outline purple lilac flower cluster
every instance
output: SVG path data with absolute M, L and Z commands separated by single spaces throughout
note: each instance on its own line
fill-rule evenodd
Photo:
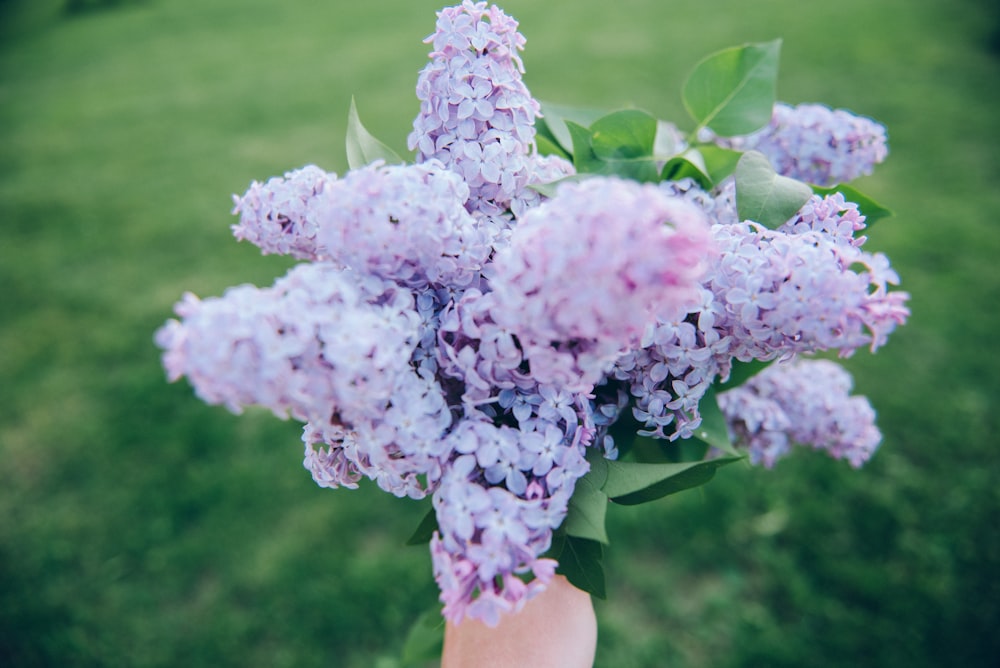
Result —
M 511 245 L 499 251 L 493 261 L 492 296 L 498 325 L 517 336 L 535 379 L 577 389 L 595 385 L 625 348 L 634 347 L 653 313 L 671 313 L 696 302 L 696 283 L 707 267 L 706 250 L 711 247 L 708 217 L 699 209 L 654 186 L 610 178 L 563 184 L 557 197 L 528 212 L 519 223 Z M 609 226 L 609 219 L 621 222 Z
M 752 462 L 762 464 L 769 468 L 795 444 L 802 445 L 825 451 L 834 458 L 845 459 L 856 468 L 869 460 L 881 440 L 881 435 L 875 424 L 875 414 L 865 397 L 849 395 L 853 384 L 851 377 L 841 366 L 826 360 L 799 360 L 791 363 L 772 365 L 737 388 L 721 393 L 718 398 L 720 407 L 731 425 L 738 442 L 748 448 Z
M 465 287 L 476 280 L 494 246 L 490 228 L 479 225 L 463 206 L 469 195 L 469 188 L 459 175 L 433 160 L 417 165 L 386 166 L 378 162 L 350 172 L 341 179 L 312 165 L 264 184 L 254 183 L 242 198 L 237 197 L 234 213 L 240 213 L 240 223 L 233 226 L 234 234 L 261 247 L 265 253 L 288 253 L 299 259 L 327 261 L 414 287 L 432 285 Z
M 860 176 L 870 174 L 875 166 L 885 160 L 888 152 L 886 130 L 884 126 L 868 118 L 856 115 L 848 111 L 815 104 L 803 104 L 796 106 L 778 103 L 774 107 L 773 116 L 768 126 L 752 134 L 741 137 L 716 139 L 719 144 L 739 151 L 756 150 L 766 155 L 780 174 L 818 185 L 832 185 L 848 182 Z
M 715 199 L 688 180 L 660 186 L 700 205 L 714 219 L 713 234 L 719 250 L 701 284 L 697 307 L 659 321 L 645 335 L 640 348 L 629 351 L 616 361 L 611 378 L 625 388 L 634 400 L 633 415 L 644 427 L 642 434 L 673 439 L 690 437 L 701 423 L 698 404 L 715 379 L 728 377 L 733 361 L 772 360 L 829 350 L 848 356 L 863 345 L 873 350 L 885 343 L 889 334 L 908 317 L 906 293 L 888 290 L 900 280 L 883 254 L 862 252 L 863 237 L 853 236 L 866 225 L 855 204 L 845 202 L 842 195 L 813 196 L 795 216 L 775 231 L 751 222 L 737 222 L 726 185 Z M 613 406 L 604 409 L 614 415 Z
M 186 376 L 204 402 L 224 405 L 235 412 L 254 405 L 306 422 L 307 466 L 321 486 L 354 486 L 360 474 L 376 480 L 386 491 L 418 498 L 427 492 L 417 477 L 423 474 L 431 484 L 440 476 L 444 432 L 452 421 L 442 390 L 433 377 L 409 366 L 419 335 L 419 321 L 410 292 L 395 283 L 321 262 L 298 265 L 270 288 L 260 289 L 247 285 L 229 289 L 223 297 L 203 300 L 189 294 L 177 305 L 176 312 L 184 321 L 170 320 L 157 334 L 157 344 L 165 349 L 164 364 L 171 380 Z M 327 451 L 315 453 L 311 446 L 324 443 Z
M 510 244 L 499 250 L 489 268 L 489 292 L 470 290 L 446 307 L 439 318 L 437 364 L 442 377 L 459 383 L 464 419 L 450 435 L 457 458 L 434 498 L 440 533 L 432 544 L 436 575 L 442 588 L 446 616 L 470 614 L 493 622 L 497 613 L 516 609 L 523 597 L 510 592 L 534 593 L 511 574 L 527 566 L 537 579 L 545 580 L 552 566 L 538 557 L 549 547 L 552 532 L 563 520 L 577 479 L 589 469 L 583 450 L 594 443 L 597 426 L 590 398 L 594 385 L 615 360 L 660 313 L 688 307 L 711 247 L 708 220 L 700 210 L 649 186 L 623 180 L 599 178 L 562 186 L 554 198 L 529 211 L 513 231 Z M 617 233 L 601 235 L 611 221 L 623 221 Z M 505 508 L 502 518 L 495 516 L 498 502 Z M 489 524 L 502 520 L 503 532 Z
M 273 177 L 265 183 L 254 182 L 242 197 L 234 196 L 234 214 L 240 214 L 240 223 L 231 227 L 237 239 L 248 241 L 258 246 L 266 254 L 287 254 L 298 259 L 309 260 L 316 259 L 316 231 L 315 222 L 310 214 L 310 205 L 328 186 L 336 181 L 336 175 L 327 173 L 314 164 L 289 172 L 282 177 Z
M 404 232 L 397 248 L 372 241 L 418 221 L 432 233 L 443 220 L 476 220 L 461 207 L 465 194 L 460 188 L 438 188 L 405 196 L 387 183 L 424 184 L 428 163 L 406 168 L 367 167 L 350 173 L 334 184 L 364 184 L 354 189 L 327 188 L 307 204 L 309 224 L 277 232 L 290 248 L 306 247 L 297 230 L 314 231 L 314 262 L 298 266 L 271 288 L 242 286 L 203 303 L 190 295 L 176 307 L 181 320 L 170 321 L 157 335 L 171 379 L 187 376 L 203 400 L 236 409 L 257 404 L 305 421 L 306 465 L 319 485 L 354 487 L 363 476 L 396 495 L 417 498 L 432 492 L 439 530 L 431 544 L 446 614 L 454 620 L 469 614 L 495 624 L 498 613 L 515 611 L 551 577 L 554 565 L 542 557 L 565 514 L 577 480 L 590 469 L 583 455 L 597 433 L 589 395 L 605 370 L 660 314 L 690 307 L 713 247 L 707 216 L 698 208 L 654 186 L 606 177 L 565 186 L 551 199 L 529 210 L 474 281 L 460 280 L 444 287 L 429 278 L 443 256 L 468 269 L 482 261 L 482 245 L 437 243 L 437 252 L 422 255 Z M 399 204 L 423 196 L 411 211 Z M 526 585 L 519 576 L 530 572 L 534 583 Z
M 409 140 L 418 162 L 410 165 L 369 164 L 338 177 L 312 165 L 257 184 L 235 199 L 235 237 L 304 261 L 268 289 L 242 285 L 205 301 L 186 294 L 156 338 L 171 381 L 186 376 L 201 399 L 239 411 L 254 404 L 303 422 L 304 464 L 320 486 L 355 488 L 365 477 L 396 496 L 432 497 L 437 527 L 429 543 L 445 615 L 454 622 L 468 616 L 493 624 L 545 588 L 557 564 L 545 557 L 579 480 L 589 470 L 588 447 L 614 459 L 618 452 L 608 429 L 629 409 L 646 434 L 668 439 L 689 438 L 700 423 L 699 402 L 714 382 L 728 377 L 734 360 L 774 360 L 829 349 L 848 354 L 861 345 L 876 347 L 907 317 L 906 294 L 889 290 L 898 280 L 883 255 L 862 252 L 864 216 L 839 194 L 814 198 L 777 231 L 737 218 L 732 180 L 709 193 L 690 180 L 649 185 L 602 175 L 560 185 L 550 199 L 528 187 L 574 174 L 569 161 L 537 155 L 532 142 L 538 106 L 521 81 L 523 40 L 515 21 L 496 8 L 468 1 L 439 12 L 430 63 L 417 81 L 421 108 Z M 879 440 L 864 398 L 849 398 L 850 381 L 834 363 L 782 364 L 719 399 L 729 425 L 754 460 L 770 466 L 791 442 L 812 444 L 857 465 L 869 457 Z
M 438 12 L 437 31 L 425 40 L 432 44 L 431 60 L 419 75 L 416 91 L 422 105 L 408 140 L 409 148 L 417 151 L 417 162 L 438 159 L 463 177 L 471 190 L 470 209 L 492 214 L 502 213 L 525 187 L 531 177 L 529 160 L 535 135 L 534 122 L 540 108 L 522 81 L 523 65 L 518 52 L 524 48 L 525 39 L 517 30 L 518 22 L 496 7 L 467 0 L 461 4 Z

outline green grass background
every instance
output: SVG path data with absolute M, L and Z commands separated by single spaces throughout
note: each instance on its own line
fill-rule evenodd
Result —
M 211 296 L 236 283 L 268 284 L 290 265 L 230 238 L 230 192 L 309 162 L 340 173 L 346 168 L 343 140 L 351 95 L 372 132 L 401 151 L 417 104 L 413 91 L 440 0 L 388 0 L 377 4 L 305 0 L 148 0 L 68 13 L 58 0 L 0 0 L 0 664 L 12 666 L 394 666 L 408 626 L 437 596 L 426 549 L 400 547 L 424 510 L 368 488 L 356 492 L 319 490 L 300 465 L 299 426 L 256 411 L 237 417 L 196 401 L 186 383 L 167 385 L 151 337 L 184 290 Z M 875 117 L 890 128 L 890 160 L 858 185 L 898 213 L 872 230 L 870 248 L 887 251 L 912 296 L 913 319 L 875 356 L 860 354 L 846 363 L 879 412 L 884 447 L 863 471 L 804 452 L 769 471 L 730 466 L 705 488 L 640 508 L 610 509 L 609 599 L 596 605 L 600 623 L 598 666 L 992 666 L 1000 664 L 1000 490 L 997 479 L 1000 300 L 1000 193 L 998 182 L 1000 71 L 991 4 L 969 0 L 841 0 L 835 3 L 641 0 L 549 2 L 510 0 L 502 6 L 522 22 L 528 85 L 540 100 L 612 108 L 631 105 L 686 123 L 678 93 L 685 75 L 705 53 L 744 42 L 784 38 L 779 95 L 785 102 L 822 102 Z

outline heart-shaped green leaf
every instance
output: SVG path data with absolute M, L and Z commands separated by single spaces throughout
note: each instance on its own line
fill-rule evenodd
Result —
M 566 126 L 571 137 L 574 168 L 578 174 L 589 173 L 602 173 L 604 164 L 593 151 L 591 144 L 591 131 L 587 128 L 572 121 L 566 121 Z
M 653 150 L 657 132 L 657 120 L 647 113 L 639 110 L 621 110 L 604 116 L 593 122 L 590 127 L 591 135 L 591 143 L 594 153 L 603 160 L 627 160 L 649 158 L 653 157 Z
M 568 160 L 569 156 L 552 138 L 541 134 L 537 134 L 535 139 L 537 151 L 539 155 L 546 156 L 555 155 Z
M 812 189 L 805 183 L 779 175 L 774 170 L 766 156 L 756 151 L 748 151 L 740 158 L 735 170 L 737 211 L 740 220 L 752 220 L 770 229 L 774 229 L 785 223 L 806 203 L 813 193 Z
M 702 145 L 695 148 L 689 149 L 682 154 L 674 157 L 666 162 L 661 173 L 661 180 L 679 180 L 686 177 L 694 178 L 704 190 L 709 190 L 734 173 L 738 161 L 743 153 L 710 145 Z
M 682 94 L 685 107 L 701 129 L 707 127 L 717 134 L 724 137 L 749 134 L 766 125 L 771 118 L 776 97 L 776 87 L 781 40 L 735 47 L 712 54 L 698 63 L 684 85 Z
M 697 148 L 703 159 L 705 169 L 713 184 L 716 185 L 734 173 L 739 160 L 742 156 L 741 152 L 710 145 L 704 145 Z
M 586 128 L 572 121 L 565 122 L 572 141 L 574 166 L 578 174 L 590 174 L 613 175 L 644 182 L 658 181 L 659 171 L 652 155 L 656 129 L 656 120 L 644 112 L 633 110 L 626 110 L 607 115 L 594 122 L 590 128 Z

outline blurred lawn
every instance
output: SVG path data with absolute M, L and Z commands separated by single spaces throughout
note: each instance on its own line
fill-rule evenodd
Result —
M 440 0 L 394 0 L 378 4 L 292 0 L 148 0 L 67 15 L 57 0 L 0 0 L 0 666 L 392 666 L 410 622 L 436 598 L 426 549 L 399 547 L 424 510 L 370 489 L 334 492 L 316 488 L 300 465 L 299 427 L 256 411 L 240 417 L 200 404 L 185 384 L 166 385 L 151 336 L 184 290 L 210 296 L 237 282 L 268 284 L 289 265 L 230 238 L 229 193 L 308 162 L 342 172 L 346 111 L 353 94 L 368 128 L 401 151 L 417 106 L 413 91 Z M 860 186 L 899 214 L 872 231 L 870 246 L 888 253 L 913 298 L 913 320 L 877 356 L 859 355 L 847 364 L 880 413 L 884 448 L 861 473 L 805 452 L 768 472 L 745 467 L 722 471 L 709 487 L 644 508 L 612 508 L 609 601 L 600 603 L 599 666 L 994 666 L 1000 664 L 1000 487 L 997 480 L 1000 301 L 1000 204 L 997 115 L 1000 78 L 992 6 L 970 0 L 879 0 L 666 3 L 650 0 L 548 2 L 512 0 L 501 5 L 522 22 L 528 87 L 541 99 L 609 108 L 633 105 L 684 123 L 678 92 L 684 76 L 701 56 L 728 45 L 784 37 L 780 97 L 789 102 L 818 101 L 868 114 L 888 124 L 892 151 L 888 163 Z

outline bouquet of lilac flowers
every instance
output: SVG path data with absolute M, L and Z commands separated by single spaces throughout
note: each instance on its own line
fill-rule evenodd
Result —
M 341 177 L 311 165 L 251 186 L 235 203 L 235 237 L 303 261 L 270 288 L 234 287 L 217 299 L 185 295 L 156 337 L 170 380 L 186 376 L 201 399 L 237 411 L 258 405 L 304 422 L 305 466 L 320 486 L 355 488 L 364 477 L 398 497 L 432 498 L 432 509 L 410 541 L 429 544 L 447 619 L 471 617 L 493 624 L 545 588 L 557 570 L 582 589 L 603 597 L 602 553 L 607 502 L 641 503 L 705 483 L 719 467 L 742 458 L 770 467 L 794 446 L 810 446 L 858 467 L 870 458 L 881 440 L 868 400 L 851 394 L 852 380 L 842 367 L 812 353 L 878 348 L 907 316 L 907 294 L 889 289 L 899 281 L 885 256 L 863 250 L 863 230 L 889 212 L 844 182 L 867 173 L 887 156 L 885 129 L 874 121 L 817 105 L 787 106 L 774 99 L 780 43 L 751 44 L 713 54 L 696 66 L 682 94 L 696 127 L 687 133 L 638 109 L 604 113 L 541 104 L 527 91 L 519 53 L 525 44 L 515 21 L 495 6 L 469 1 L 439 11 L 429 59 L 416 84 L 420 108 L 407 143 L 416 156 L 405 161 L 368 133 L 351 107 L 347 149 L 351 169 Z

